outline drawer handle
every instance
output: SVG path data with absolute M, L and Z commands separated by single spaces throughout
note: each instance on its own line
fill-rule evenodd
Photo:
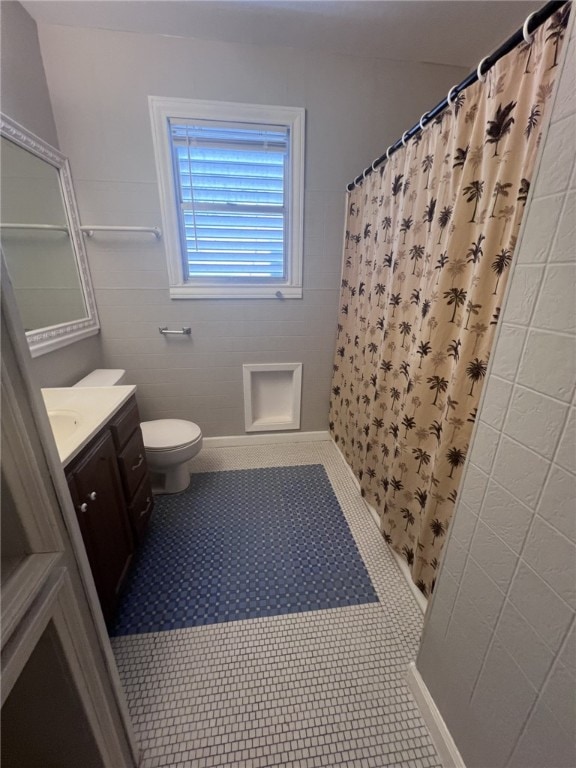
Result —
M 79 511 L 83 513 L 87 512 L 88 508 L 88 507 L 87 503 L 82 503 L 79 507 Z
M 151 501 L 150 497 L 147 497 L 146 502 L 146 506 L 140 513 L 140 517 L 144 516 L 148 511 L 150 506 Z
M 88 494 L 88 496 L 89 500 L 94 501 L 95 501 L 97 497 L 97 493 L 95 491 Z
M 134 471 L 138 469 L 142 464 L 144 460 L 144 456 L 143 454 L 139 454 L 137 463 L 131 467 L 131 470 Z

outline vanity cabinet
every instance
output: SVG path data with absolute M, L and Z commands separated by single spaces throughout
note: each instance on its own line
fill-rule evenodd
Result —
M 66 468 L 66 475 L 104 615 L 107 622 L 113 618 L 117 604 L 119 592 L 128 568 L 135 544 L 141 542 L 153 508 L 153 498 L 150 486 L 136 400 L 133 396 Z
M 95 438 L 74 464 L 67 478 L 98 594 L 106 621 L 111 620 L 116 606 L 118 594 L 128 567 L 133 550 L 133 538 L 125 511 L 125 504 L 117 466 L 116 452 L 110 431 L 106 430 Z
M 136 401 L 133 396 L 128 402 L 110 422 L 110 428 L 117 452 L 117 458 L 130 522 L 137 542 L 142 540 L 153 509 L 153 499 L 148 472 L 138 410 Z

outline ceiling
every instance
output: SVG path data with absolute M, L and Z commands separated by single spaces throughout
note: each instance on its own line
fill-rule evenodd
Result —
M 471 67 L 520 27 L 528 14 L 541 7 L 542 3 L 519 0 L 270 0 L 236 0 L 225 2 L 214 0 L 27 0 L 22 3 L 38 23 L 97 28 L 227 41 L 248 44 L 270 45 L 322 50 L 342 54 Z

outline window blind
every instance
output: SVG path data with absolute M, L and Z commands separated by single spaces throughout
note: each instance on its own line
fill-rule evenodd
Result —
M 170 119 L 170 134 L 180 212 L 180 228 L 185 256 L 185 269 L 189 278 L 284 279 L 286 271 L 285 263 L 287 179 L 289 164 L 289 127 L 212 123 L 208 121 L 190 121 Z

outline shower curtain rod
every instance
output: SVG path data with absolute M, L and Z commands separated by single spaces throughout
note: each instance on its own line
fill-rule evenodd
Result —
M 419 122 L 408 130 L 379 157 L 347 186 L 347 191 L 352 191 L 354 187 L 379 166 L 410 139 L 423 129 L 425 125 L 436 117 L 464 90 L 479 80 L 481 75 L 485 75 L 494 64 L 517 46 L 523 40 L 529 38 L 534 31 L 570 0 L 551 0 L 538 10 L 528 16 L 523 26 L 490 55 L 482 59 L 478 67 L 457 85 L 450 89 L 448 96 L 421 117 Z

